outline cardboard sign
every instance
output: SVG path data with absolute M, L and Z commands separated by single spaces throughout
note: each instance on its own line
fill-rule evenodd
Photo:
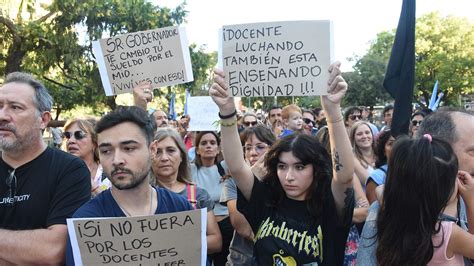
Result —
M 221 31 L 219 64 L 224 70 L 227 83 L 233 96 L 255 97 L 260 96 L 298 96 L 327 94 L 328 67 L 332 61 L 332 25 L 330 21 L 292 21 L 288 22 L 272 22 L 224 26 Z
M 214 131 L 219 130 L 219 126 L 215 122 L 220 120 L 218 116 L 219 109 L 217 105 L 213 101 L 211 97 L 207 96 L 199 96 L 195 97 L 189 97 L 187 104 L 188 104 L 187 109 L 190 119 L 188 131 Z
M 206 224 L 207 212 L 206 208 L 197 210 L 149 216 L 110 218 L 91 218 L 67 219 L 68 230 L 73 251 L 75 265 L 188 265 L 206 265 L 207 244 L 206 239 Z
M 103 39 L 93 42 L 93 49 L 96 60 L 98 64 L 102 82 L 105 92 L 107 96 L 130 92 L 140 82 L 146 80 L 152 82 L 154 87 L 160 87 L 180 84 L 193 81 L 193 76 L 187 38 L 184 28 L 176 26 L 132 33 L 124 35 Z

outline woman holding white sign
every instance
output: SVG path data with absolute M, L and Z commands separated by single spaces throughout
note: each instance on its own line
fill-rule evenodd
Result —
M 321 97 L 321 102 L 325 110 L 328 123 L 332 154 L 332 165 L 330 155 L 314 138 L 301 134 L 295 134 L 285 137 L 274 144 L 265 157 L 266 175 L 263 182 L 257 179 L 244 159 L 236 126 L 235 109 L 234 101 L 231 97 L 222 71 L 217 70 L 210 93 L 220 110 L 222 142 L 224 155 L 230 171 L 241 193 L 237 201 L 245 201 L 245 207 L 242 211 L 249 222 L 255 235 L 254 260 L 259 265 L 304 265 L 342 265 L 344 256 L 344 248 L 351 222 L 354 205 L 352 178 L 354 170 L 351 147 L 341 114 L 340 103 L 347 90 L 347 84 L 341 76 L 340 63 L 334 63 L 329 68 L 328 95 Z
M 207 208 L 207 226 L 206 230 L 207 244 L 207 251 L 209 255 L 220 251 L 222 246 L 222 238 L 213 211 L 214 207 L 214 203 L 211 199 L 207 191 L 197 186 L 191 182 L 190 167 L 184 143 L 181 137 L 177 131 L 171 128 L 159 128 L 156 133 L 154 139 L 157 143 L 157 153 L 152 155 L 152 171 L 154 178 L 151 183 L 158 185 L 185 197 L 195 209 Z

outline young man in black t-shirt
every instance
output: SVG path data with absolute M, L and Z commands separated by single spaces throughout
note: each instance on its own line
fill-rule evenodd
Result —
M 75 210 L 90 198 L 90 173 L 83 161 L 78 158 L 56 149 L 48 148 L 42 138 L 42 133 L 51 118 L 52 99 L 43 85 L 27 74 L 17 72 L 9 74 L 0 89 L 0 149 L 2 153 L 0 164 L 0 265 L 11 264 L 59 264 L 64 262 L 67 236 L 66 218 L 71 217 Z

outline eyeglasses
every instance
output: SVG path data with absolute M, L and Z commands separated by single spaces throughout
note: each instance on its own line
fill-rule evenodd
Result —
M 250 145 L 245 145 L 244 147 L 244 151 L 247 152 L 251 152 L 254 148 L 257 153 L 260 153 L 266 150 L 268 146 L 267 144 L 261 143 L 254 146 Z
M 308 118 L 303 118 L 304 123 L 309 124 L 311 123 L 313 125 L 316 123 L 312 120 Z
M 351 115 L 348 117 L 352 120 L 356 120 L 357 119 L 359 120 L 363 117 L 360 115 Z
M 82 131 L 68 132 L 67 131 L 63 133 L 63 137 L 67 139 L 70 139 L 73 135 L 76 140 L 80 140 L 86 137 L 87 133 L 86 133 Z
M 416 125 L 421 126 L 422 122 L 421 120 L 415 120 L 411 121 L 411 122 L 413 126 L 418 126 Z
M 251 122 L 243 122 L 243 125 L 247 127 L 251 126 L 249 125 L 255 126 L 259 123 L 257 121 L 253 121 Z
M 9 206 L 13 206 L 15 202 L 16 191 L 17 183 L 17 179 L 15 175 L 15 171 L 17 169 L 15 169 L 11 171 L 9 171 L 9 176 L 5 181 L 6 185 L 9 187 L 8 194 L 8 200 L 7 205 Z

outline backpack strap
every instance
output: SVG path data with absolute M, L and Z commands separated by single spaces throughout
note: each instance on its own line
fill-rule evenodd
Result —
M 193 209 L 197 209 L 197 204 L 196 193 L 196 185 L 187 183 L 187 198 L 191 205 L 192 205 Z
M 226 174 L 224 169 L 221 163 L 223 162 L 221 161 L 216 164 L 218 169 L 218 171 L 221 177 L 224 177 Z

